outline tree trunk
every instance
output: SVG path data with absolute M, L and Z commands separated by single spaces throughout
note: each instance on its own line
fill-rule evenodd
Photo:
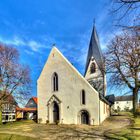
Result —
M 2 123 L 2 108 L 0 104 L 0 126 Z
M 133 89 L 133 112 L 134 116 L 136 116 L 136 112 L 138 103 L 138 91 L 135 87 L 135 89 Z

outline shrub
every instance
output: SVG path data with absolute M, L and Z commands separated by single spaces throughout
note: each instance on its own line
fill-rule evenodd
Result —
M 0 109 L 0 126 L 2 123 L 2 111 Z
M 49 120 L 46 120 L 46 124 L 49 124 Z
M 124 111 L 128 112 L 130 110 L 129 107 L 125 107 L 124 110 Z
M 118 105 L 117 107 L 117 112 L 120 112 L 121 110 L 121 109 Z
M 38 121 L 38 123 L 41 123 L 42 122 L 42 118 L 39 118 Z
M 54 123 L 56 123 L 57 126 L 59 124 L 59 120 L 58 120 Z

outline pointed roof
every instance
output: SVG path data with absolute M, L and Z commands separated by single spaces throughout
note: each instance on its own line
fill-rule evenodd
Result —
M 96 93 L 98 93 L 89 83 L 83 76 L 84 75 L 80 75 L 82 74 L 74 67 L 62 53 L 55 47 L 53 47 L 49 56 L 55 51 L 60 54 L 60 55 L 66 62 L 77 74 L 82 80 L 84 80 L 85 83 L 91 88 L 92 88 L 92 90 Z M 47 62 L 46 63 L 46 64 L 45 64 L 43 69 L 37 81 L 38 83 L 44 70 L 45 69 Z M 47 59 L 47 61 L 48 61 L 48 60 Z
M 85 73 L 86 74 L 88 67 L 90 61 L 92 57 L 95 58 L 96 62 L 100 69 L 101 67 L 102 69 L 103 63 L 103 56 L 102 55 L 100 46 L 98 36 L 95 25 L 94 24 L 93 29 L 90 41 L 88 52 L 87 58 L 86 62 Z

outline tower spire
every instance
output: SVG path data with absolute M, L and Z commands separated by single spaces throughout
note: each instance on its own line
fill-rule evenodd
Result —
M 88 53 L 86 62 L 85 73 L 86 74 L 89 64 L 90 61 L 92 57 L 95 58 L 96 61 L 99 67 L 103 67 L 101 66 L 103 63 L 103 56 L 102 55 L 100 46 L 98 36 L 95 25 L 95 18 L 94 21 L 92 33 L 89 45 Z
M 104 95 L 105 95 L 106 83 L 105 77 L 104 64 L 103 56 L 101 50 L 99 41 L 98 36 L 95 25 L 95 21 L 94 20 L 93 28 L 90 41 L 89 46 L 87 58 L 86 62 L 85 73 L 85 77 L 90 84 L 100 93 Z

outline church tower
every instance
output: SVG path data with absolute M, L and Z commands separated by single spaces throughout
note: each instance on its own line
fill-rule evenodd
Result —
M 87 57 L 85 71 L 85 78 L 98 92 L 104 96 L 106 95 L 106 83 L 105 66 L 103 56 L 101 50 L 98 36 L 95 25 L 94 24 L 93 29 L 90 41 Z

